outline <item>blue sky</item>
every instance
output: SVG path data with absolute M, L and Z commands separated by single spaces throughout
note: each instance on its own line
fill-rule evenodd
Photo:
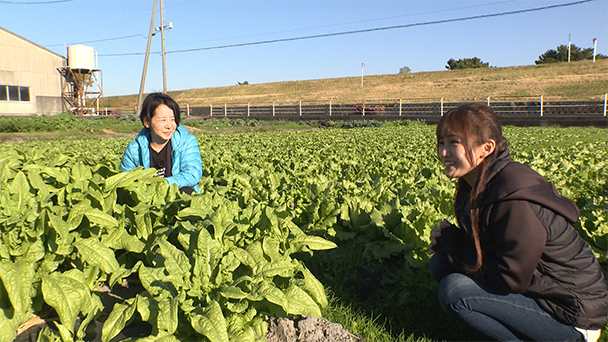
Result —
M 592 47 L 592 39 L 597 37 L 597 52 L 608 56 L 608 0 L 596 0 L 573 5 L 499 16 L 495 14 L 540 8 L 579 2 L 575 0 L 493 0 L 360 1 L 284 0 L 279 1 L 185 0 L 164 0 L 165 25 L 172 21 L 173 29 L 165 31 L 167 81 L 168 91 L 236 85 L 237 82 L 259 83 L 361 76 L 361 64 L 365 61 L 364 75 L 397 74 L 401 67 L 407 66 L 414 72 L 445 70 L 446 61 L 453 59 L 477 57 L 495 67 L 530 65 L 545 51 L 569 42 L 583 48 Z M 137 94 L 139 90 L 154 0 L 0 0 L 0 26 L 62 55 L 67 56 L 66 46 L 81 44 L 93 47 L 98 53 L 98 68 L 102 70 L 104 96 Z M 146 81 L 145 93 L 163 89 L 162 75 L 161 38 L 158 34 L 153 37 Z M 317 38 L 233 47 L 224 46 L 372 29 L 406 25 L 406 27 Z M 160 25 L 160 8 L 157 7 L 155 27 Z M 451 21 L 455 19 L 489 15 L 478 19 Z

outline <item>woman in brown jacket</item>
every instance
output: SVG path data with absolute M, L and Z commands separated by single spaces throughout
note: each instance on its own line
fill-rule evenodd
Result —
M 449 111 L 440 121 L 436 130 L 438 155 L 444 165 L 446 177 L 459 178 L 454 201 L 458 226 L 444 221 L 437 227 L 433 227 L 430 253 L 435 253 L 428 264 L 439 285 L 438 294 L 441 305 L 449 316 L 497 340 L 504 341 L 528 340 L 545 341 L 597 341 L 602 328 L 608 323 L 608 287 L 599 263 L 586 243 L 571 225 L 578 220 L 579 212 L 574 203 L 558 194 L 554 186 L 530 168 L 511 160 L 498 118 L 489 107 L 483 104 L 469 104 Z

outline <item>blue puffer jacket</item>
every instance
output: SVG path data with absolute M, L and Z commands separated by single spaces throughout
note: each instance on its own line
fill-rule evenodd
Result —
M 172 176 L 165 178 L 169 184 L 177 184 L 179 188 L 188 186 L 193 188 L 196 193 L 200 193 L 198 186 L 202 173 L 202 165 L 199 147 L 196 138 L 184 127 L 179 125 L 171 138 L 172 151 L 171 155 L 172 169 L 171 167 Z M 129 143 L 124 152 L 121 163 L 121 171 L 127 172 L 137 167 L 142 166 L 145 168 L 150 168 L 150 155 L 149 151 L 150 135 L 149 129 L 143 128 L 135 139 Z

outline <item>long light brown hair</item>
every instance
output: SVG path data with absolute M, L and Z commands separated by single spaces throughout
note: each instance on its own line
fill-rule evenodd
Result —
M 489 106 L 481 103 L 472 103 L 463 105 L 449 111 L 440 119 L 436 129 L 437 140 L 452 133 L 460 138 L 466 153 L 466 157 L 471 165 L 475 165 L 473 149 L 493 139 L 496 143 L 496 148 L 477 166 L 480 170 L 478 179 L 472 187 L 462 178 L 458 179 L 455 195 L 455 208 L 466 207 L 465 201 L 469 198 L 471 224 L 470 231 L 466 231 L 473 240 L 477 256 L 476 265 L 464 267 L 469 273 L 477 273 L 483 266 L 483 253 L 480 242 L 480 230 L 485 228 L 480 223 L 481 208 L 477 207 L 477 200 L 485 188 L 489 169 L 499 154 L 507 148 L 507 143 L 502 134 L 502 129 L 499 119 Z M 458 221 L 462 228 L 462 222 Z

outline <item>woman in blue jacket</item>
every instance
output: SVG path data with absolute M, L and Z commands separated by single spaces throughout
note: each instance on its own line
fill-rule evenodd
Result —
M 199 147 L 196 138 L 184 127 L 179 125 L 180 119 L 179 105 L 168 95 L 160 93 L 152 93 L 146 97 L 143 103 L 140 118 L 144 127 L 135 139 L 129 143 L 123 155 L 121 163 L 121 171 L 127 172 L 137 167 L 154 168 L 158 170 L 156 176 L 163 176 L 169 184 L 177 184 L 180 190 L 189 194 L 193 192 L 199 193 L 198 184 L 202 175 L 202 165 Z

